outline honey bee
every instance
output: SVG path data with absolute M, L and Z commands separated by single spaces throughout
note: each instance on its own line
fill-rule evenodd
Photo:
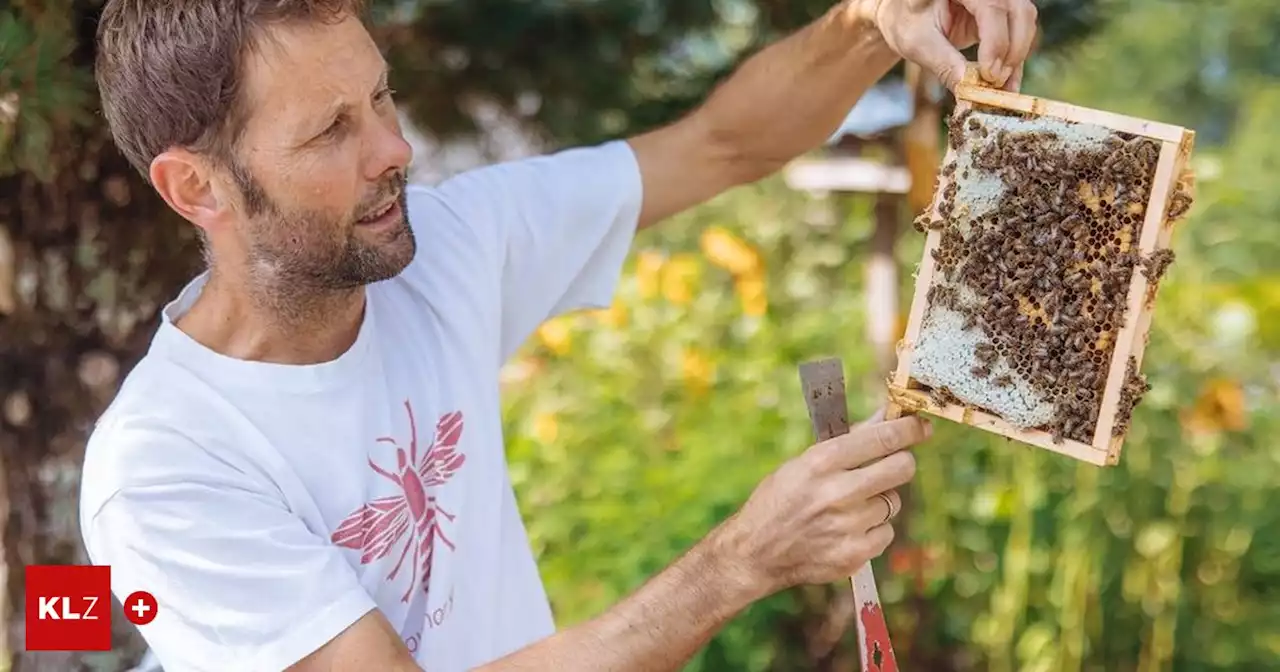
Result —
M 1188 193 L 1183 185 L 1180 182 L 1172 195 L 1166 216 L 1171 221 L 1181 219 L 1190 209 L 1194 202 L 1193 197 Z
M 954 403 L 959 403 L 959 399 L 944 386 L 931 389 L 929 395 L 934 404 L 939 407 L 945 407 Z
M 1151 256 L 1142 261 L 1142 272 L 1149 282 L 1154 283 L 1159 281 L 1168 268 L 1175 260 L 1175 255 L 1173 251 L 1168 249 L 1163 249 L 1153 252 Z
M 973 111 L 969 109 L 963 110 L 957 109 L 950 120 L 948 126 L 948 138 L 950 146 L 954 149 L 960 149 L 964 141 L 964 125 L 969 116 Z

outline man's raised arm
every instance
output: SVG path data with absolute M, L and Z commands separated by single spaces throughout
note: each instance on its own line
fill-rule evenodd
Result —
M 645 194 L 639 226 L 643 228 L 705 201 L 734 186 L 754 182 L 777 171 L 790 160 L 825 143 L 863 94 L 903 57 L 922 65 L 951 87 L 960 81 L 966 63 L 959 50 L 979 42 L 978 58 L 983 77 L 1001 87 L 1016 88 L 1036 31 L 1036 10 L 1031 0 L 844 0 L 812 24 L 752 56 L 697 109 L 678 122 L 630 140 L 640 165 Z

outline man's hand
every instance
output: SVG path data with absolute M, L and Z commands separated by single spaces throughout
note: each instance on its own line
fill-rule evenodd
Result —
M 961 81 L 966 63 L 960 51 L 978 43 L 979 68 L 983 78 L 997 86 L 1016 92 L 1020 88 L 1024 63 L 1030 52 L 1036 36 L 1037 9 L 1031 0 L 851 0 L 855 10 L 868 18 L 877 26 L 886 42 L 897 54 L 933 72 L 944 84 L 953 89 Z
M 819 443 L 785 464 L 762 482 L 739 512 L 717 531 L 742 579 L 762 596 L 797 585 L 824 583 L 849 577 L 862 565 L 885 550 L 894 538 L 889 507 L 881 493 L 893 501 L 893 511 L 900 509 L 900 499 L 894 489 L 910 483 L 915 473 L 915 459 L 906 449 L 926 439 L 931 433 L 930 424 L 915 416 L 884 422 L 875 418 L 852 429 L 849 433 Z

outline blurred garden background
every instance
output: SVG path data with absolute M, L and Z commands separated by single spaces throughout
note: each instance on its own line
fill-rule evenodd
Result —
M 1152 389 L 1138 410 L 1119 467 L 1102 469 L 940 422 L 934 440 L 918 450 L 919 472 L 895 546 L 875 564 L 902 670 L 1115 671 L 1280 669 L 1280 172 L 1280 4 L 1272 0 L 1039 0 L 1042 40 L 1028 67 L 1024 91 L 1196 129 L 1196 204 L 1175 235 L 1176 261 L 1163 284 L 1144 368 Z M 855 417 L 881 404 L 886 341 L 901 333 L 923 238 L 909 224 L 931 187 L 951 100 L 912 69 L 898 69 L 853 116 L 839 143 L 806 159 L 809 173 L 791 171 L 723 196 L 639 237 L 613 308 L 548 322 L 508 366 L 504 378 L 510 468 L 559 623 L 566 627 L 598 613 L 653 575 L 737 507 L 762 477 L 812 442 L 796 366 L 823 356 L 842 357 Z M 123 619 L 115 652 L 89 655 L 23 654 L 23 566 L 82 562 L 74 501 L 85 434 L 148 343 L 159 306 L 200 267 L 196 241 L 114 151 L 97 107 L 91 69 L 97 0 L 0 0 L 0 518 L 3 522 L 0 670 L 126 670 L 144 650 Z M 643 131 L 688 109 L 746 53 L 826 11 L 829 0 L 374 0 L 373 28 L 387 50 L 405 117 L 416 133 L 416 179 L 433 182 L 468 166 Z M 689 666 L 697 672 L 856 669 L 856 648 L 847 584 L 789 591 L 756 605 L 732 622 Z M 831 185 L 853 163 L 873 185 L 849 192 Z

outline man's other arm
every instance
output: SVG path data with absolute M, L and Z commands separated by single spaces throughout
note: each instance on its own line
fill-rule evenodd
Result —
M 789 587 L 842 580 L 886 548 L 894 536 L 881 493 L 896 499 L 895 490 L 914 479 L 915 461 L 908 449 L 929 437 L 930 424 L 914 416 L 886 422 L 875 417 L 842 436 L 816 444 L 785 463 L 759 484 L 744 506 L 643 587 L 596 618 L 553 635 L 479 668 L 479 672 L 593 672 L 597 670 L 641 672 L 678 670 L 734 616 L 755 601 Z M 418 669 L 402 643 L 379 613 L 372 613 L 297 665 L 291 672 L 348 672 L 371 669 L 405 672 Z
M 559 633 L 481 668 L 477 672 L 520 672 L 610 670 L 674 670 L 680 667 L 738 612 L 760 597 L 758 584 L 754 586 L 727 560 L 728 554 L 715 548 L 721 543 L 713 535 L 649 581 L 644 587 L 592 621 Z M 352 672 L 358 670 L 382 670 L 388 672 L 417 672 L 421 669 L 381 612 L 374 609 L 332 641 L 293 667 L 288 672 Z

